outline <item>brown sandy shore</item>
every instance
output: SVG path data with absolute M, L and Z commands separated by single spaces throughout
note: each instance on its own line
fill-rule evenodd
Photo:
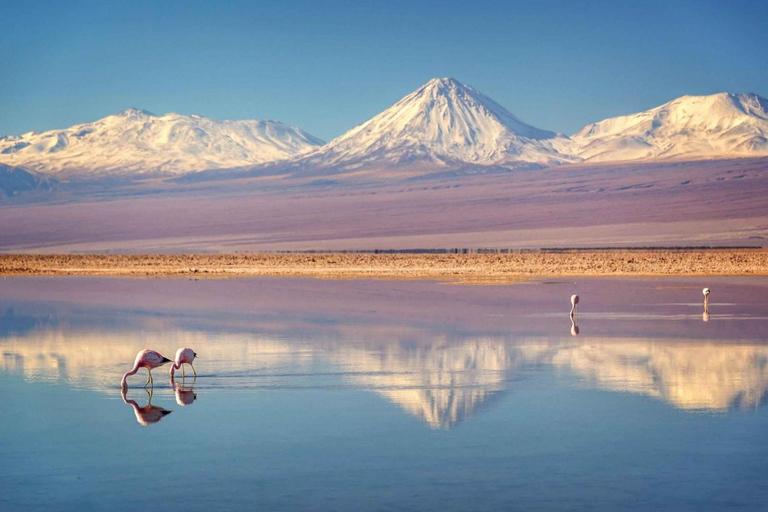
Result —
M 105 276 L 223 278 L 261 276 L 291 276 L 333 279 L 429 279 L 481 284 L 518 281 L 526 278 L 580 276 L 671 276 L 722 275 L 768 275 L 768 249 L 627 250 L 603 250 L 543 251 L 502 254 L 354 254 L 332 253 L 302 254 L 134 255 L 0 255 L 0 276 Z

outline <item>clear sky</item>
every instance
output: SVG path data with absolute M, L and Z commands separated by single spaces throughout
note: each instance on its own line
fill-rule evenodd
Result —
M 46 130 L 91 121 L 133 106 L 157 112 L 195 113 L 219 119 L 274 119 L 298 126 L 327 141 L 379 112 L 431 78 L 450 76 L 475 87 L 530 124 L 569 134 L 588 122 L 650 108 L 682 95 L 722 92 L 754 92 L 768 97 L 768 1 L 528 1 L 524 2 L 478 1 L 300 1 L 116 2 L 17 1 L 0 0 L 0 133 L 17 135 L 30 130 Z

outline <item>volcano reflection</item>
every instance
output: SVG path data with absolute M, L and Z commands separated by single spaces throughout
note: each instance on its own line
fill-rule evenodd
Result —
M 433 336 L 412 341 L 424 333 L 413 332 L 406 343 L 405 338 L 364 343 L 345 339 L 300 341 L 268 336 L 226 335 L 177 330 L 161 338 L 152 332 L 76 332 L 43 329 L 23 336 L 0 339 L 1 370 L 36 380 L 63 380 L 74 385 L 111 392 L 118 385 L 121 369 L 114 361 L 131 360 L 137 348 L 150 340 L 155 348 L 169 352 L 169 347 L 193 345 L 206 355 L 205 377 L 196 384 L 227 389 L 293 386 L 298 370 L 311 388 L 330 374 L 316 369 L 321 365 L 331 366 L 340 383 L 378 394 L 434 428 L 448 428 L 470 417 L 489 398 L 512 388 L 516 379 L 534 377 L 530 369 L 554 368 L 577 376 L 590 386 L 605 390 L 645 394 L 661 399 L 675 407 L 687 410 L 725 411 L 736 408 L 752 408 L 760 406 L 768 388 L 768 346 L 680 340 L 579 338 L 525 338 L 519 341 L 497 337 L 450 339 Z M 197 392 L 187 383 L 177 381 L 174 391 L 178 405 L 191 405 Z M 142 425 L 164 415 L 152 409 L 153 416 L 135 414 Z

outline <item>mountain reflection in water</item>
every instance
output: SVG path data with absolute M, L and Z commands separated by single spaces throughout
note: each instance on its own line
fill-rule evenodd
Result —
M 422 333 L 412 332 L 409 340 L 361 342 L 342 338 L 293 339 L 271 335 L 215 334 L 193 330 L 104 332 L 45 328 L 0 339 L 1 371 L 22 374 L 30 380 L 55 381 L 114 394 L 122 374 L 139 347 L 148 346 L 169 354 L 177 346 L 191 346 L 205 357 L 197 381 L 175 381 L 173 388 L 178 405 L 192 405 L 198 393 L 192 386 L 216 389 L 292 388 L 300 376 L 303 386 L 320 387 L 331 385 L 373 391 L 436 429 L 446 429 L 467 418 L 492 396 L 515 388 L 520 379 L 535 378 L 536 371 L 553 370 L 578 377 L 580 384 L 617 392 L 639 393 L 658 398 L 679 409 L 713 411 L 755 408 L 762 404 L 768 385 L 768 347 L 760 344 L 681 340 L 566 337 L 436 337 L 418 339 Z M 144 425 L 162 419 L 164 412 L 140 407 L 134 401 L 137 420 Z

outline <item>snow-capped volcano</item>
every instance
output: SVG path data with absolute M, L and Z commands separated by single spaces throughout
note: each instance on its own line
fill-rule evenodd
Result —
M 768 100 L 756 94 L 737 94 L 722 93 L 706 96 L 684 96 L 651 110 L 631 115 L 612 118 L 588 125 L 571 137 L 576 145 L 575 154 L 587 160 L 596 161 L 610 161 L 667 158 L 694 159 L 703 158 L 724 158 L 768 155 Z
M 75 125 L 67 129 L 42 132 L 30 132 L 18 137 L 0 137 L 0 162 L 50 174 L 86 176 L 154 174 L 181 174 L 203 170 L 261 164 L 300 155 L 320 146 L 323 142 L 295 127 L 274 121 L 245 120 L 241 121 L 220 121 L 196 115 L 187 116 L 173 113 L 158 116 L 146 111 L 132 108 L 92 123 Z
M 539 164 L 543 166 L 567 162 L 575 160 L 566 153 L 569 140 L 561 135 L 533 127 L 521 121 L 496 102 L 474 89 L 451 78 L 441 78 L 431 80 L 384 111 L 335 139 L 317 151 L 295 161 L 302 169 L 331 168 L 348 171 L 364 167 L 397 167 L 415 163 L 428 163 L 440 165 L 471 164 L 482 165 Z

